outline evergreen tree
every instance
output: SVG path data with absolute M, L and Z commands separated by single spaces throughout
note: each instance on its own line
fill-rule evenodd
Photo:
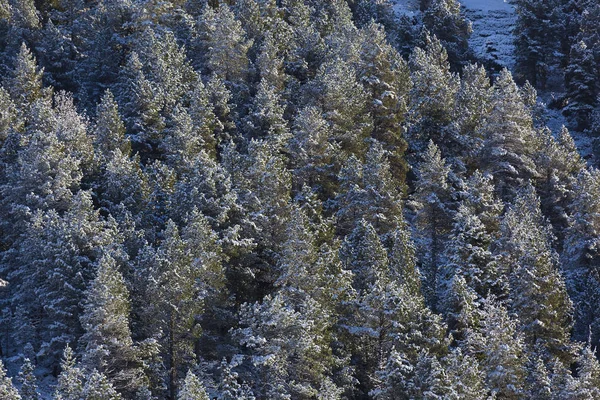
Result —
M 202 384 L 198 378 L 194 374 L 191 370 L 188 370 L 186 377 L 177 398 L 179 400 L 208 400 L 209 398 Z
M 22 400 L 38 400 L 40 396 L 37 385 L 36 378 L 34 374 L 34 367 L 31 362 L 27 357 L 23 363 L 23 364 L 19 373 L 19 380 L 21 384 L 20 392 Z
M 291 139 L 288 143 L 288 148 L 293 179 L 293 188 L 296 193 L 305 185 L 309 186 L 324 198 L 332 197 L 336 184 L 336 171 L 339 167 L 339 144 L 332 141 L 329 125 L 318 108 L 314 107 L 308 107 L 299 111 L 294 122 Z
M 461 157 L 462 161 L 467 169 L 473 168 L 476 164 L 478 153 L 483 145 L 483 139 L 480 129 L 490 109 L 490 96 L 491 98 L 490 81 L 484 67 L 474 64 L 470 64 L 463 68 L 460 84 L 460 88 L 456 96 L 456 101 L 454 115 L 455 124 L 451 128 L 455 136 L 453 140 L 458 146 L 452 149 L 452 154 Z
M 515 188 L 529 179 L 538 175 L 533 158 L 539 147 L 539 143 L 533 129 L 531 116 L 521 98 L 517 87 L 509 71 L 504 69 L 500 74 L 494 84 L 490 101 L 491 105 L 490 111 L 481 129 L 484 142 L 479 157 L 482 171 L 489 173 L 494 177 L 494 183 L 501 199 L 506 201 L 514 196 Z
M 579 354 L 577 373 L 578 375 L 577 390 L 573 398 L 590 399 L 600 396 L 600 365 L 593 349 L 592 349 L 589 344 L 583 348 L 580 355 Z
M 407 144 L 404 137 L 405 133 L 404 122 L 408 104 L 408 97 L 411 83 L 409 69 L 406 62 L 391 45 L 386 42 L 386 37 L 382 27 L 371 22 L 361 30 L 360 35 L 361 50 L 360 57 L 357 67 L 357 75 L 372 99 L 370 112 L 373 117 L 373 128 L 372 137 L 380 141 L 389 152 L 390 165 L 395 179 L 400 185 L 408 168 L 403 156 L 407 148 Z
M 0 361 L 0 394 L 4 399 L 9 400 L 21 400 L 21 396 L 17 390 L 13 385 L 11 377 L 6 376 L 6 370 L 1 360 Z
M 455 0 L 433 0 L 430 5 L 424 13 L 423 18 L 426 28 L 439 39 L 448 53 L 448 59 L 451 66 L 456 70 L 465 63 L 469 55 L 469 47 L 468 40 L 472 31 L 470 21 L 466 20 L 460 9 L 460 3 Z
M 574 333 L 579 339 L 584 340 L 591 333 L 591 344 L 598 344 L 597 305 L 600 299 L 597 289 L 599 279 L 596 268 L 598 257 L 596 250 L 597 246 L 596 213 L 597 203 L 593 200 L 600 189 L 600 175 L 596 169 L 584 169 L 578 176 L 572 206 L 572 212 L 570 216 L 570 222 L 565 239 L 565 248 L 562 254 L 566 271 L 566 278 L 570 295 L 575 305 L 575 326 Z
M 564 114 L 572 118 L 575 123 L 575 129 L 579 131 L 583 131 L 591 126 L 591 113 L 593 109 L 597 104 L 597 97 L 600 92 L 597 82 L 598 72 L 597 62 L 591 49 L 589 49 L 585 42 L 580 41 L 572 46 L 569 59 L 570 63 L 565 72 L 565 85 L 567 90 L 568 104 L 563 111 Z
M 470 353 L 478 360 L 485 375 L 485 383 L 490 392 L 498 398 L 509 399 L 519 399 L 523 397 L 525 388 L 526 371 L 525 367 L 527 361 L 523 339 L 517 329 L 516 323 L 510 318 L 506 309 L 492 297 L 484 302 L 483 316 L 479 330 L 470 330 L 467 334 L 467 345 Z
M 447 126 L 451 123 L 452 119 L 456 96 L 460 86 L 460 82 L 458 76 L 450 72 L 447 53 L 442 44 L 435 36 L 431 37 L 426 33 L 425 40 L 425 49 L 416 47 L 411 55 L 409 63 L 413 85 L 410 92 L 410 114 L 413 125 L 409 133 L 419 150 L 431 140 L 437 145 L 444 148 L 453 147 L 447 135 Z
M 437 289 L 441 291 L 440 298 L 444 301 L 443 294 L 447 285 L 455 274 L 463 276 L 467 285 L 482 297 L 487 296 L 490 292 L 498 296 L 504 295 L 507 289 L 507 283 L 501 272 L 497 256 L 493 254 L 491 246 L 495 238 L 489 234 L 484 224 L 472 208 L 462 203 L 454 216 L 454 224 L 448 244 L 446 255 L 448 262 L 440 273 L 440 279 Z
M 439 264 L 441 259 L 444 240 L 445 235 L 450 231 L 452 211 L 449 207 L 450 203 L 451 188 L 448 182 L 449 168 L 442 157 L 438 148 L 434 143 L 430 141 L 419 169 L 419 179 L 417 185 L 417 190 L 413 195 L 411 206 L 416 209 L 416 222 L 418 229 L 418 248 L 424 281 L 424 293 L 429 304 L 435 304 L 435 289 L 437 285 Z
M 527 393 L 528 397 L 533 399 L 548 400 L 552 399 L 553 397 L 550 372 L 548 370 L 542 358 L 540 357 L 534 360 L 530 360 L 528 382 L 528 389 Z
M 128 155 L 131 147 L 129 141 L 125 136 L 125 127 L 122 121 L 119 113 L 118 106 L 111 92 L 107 90 L 98 105 L 96 111 L 96 117 L 95 128 L 93 131 L 95 148 L 99 153 L 103 160 L 107 160 L 111 158 L 111 153 L 117 149 L 123 154 Z
M 371 146 L 366 156 L 365 162 L 361 164 L 355 157 L 351 156 L 340 172 L 339 180 L 341 193 L 336 197 L 338 210 L 336 214 L 337 218 L 338 230 L 343 234 L 348 232 L 357 219 L 363 218 L 370 222 L 386 242 L 389 234 L 402 225 L 402 206 L 401 193 L 393 177 L 388 158 L 388 154 L 380 143 L 373 140 Z
M 71 347 L 67 344 L 64 350 L 63 357 L 61 363 L 61 372 L 58 377 L 58 380 L 54 395 L 57 400 L 78 400 L 82 397 L 84 375 L 83 371 L 79 368 Z
M 108 254 L 104 254 L 98 263 L 98 268 L 95 279 L 91 283 L 87 291 L 83 314 L 81 318 L 82 325 L 86 332 L 81 339 L 81 343 L 85 346 L 83 356 L 82 364 L 88 371 L 97 370 L 105 374 L 116 390 L 129 396 L 133 395 L 144 383 L 144 378 L 141 366 L 142 362 L 132 340 L 129 325 L 129 316 L 130 312 L 129 295 L 122 276 L 117 267 L 116 261 Z
M 82 397 L 87 400 L 122 400 L 122 395 L 121 397 L 108 380 L 104 374 L 94 371 L 88 376 L 82 391 Z
M 43 70 L 38 68 L 35 57 L 31 53 L 30 49 L 23 42 L 15 60 L 15 64 L 11 73 L 4 81 L 4 86 L 9 93 L 21 112 L 27 113 L 30 109 L 35 101 L 45 96 L 48 93 L 43 88 L 42 82 Z
M 87 284 L 91 280 L 95 263 L 98 258 L 99 249 L 117 242 L 116 226 L 111 222 L 101 220 L 98 212 L 93 209 L 92 200 L 89 192 L 81 191 L 74 197 L 72 207 L 61 216 L 54 210 L 44 213 L 40 211 L 35 213 L 27 229 L 26 237 L 21 244 L 21 252 L 18 257 L 23 266 L 19 272 L 18 278 L 20 293 L 13 298 L 14 304 L 25 304 L 25 316 L 31 319 L 35 328 L 34 347 L 41 346 L 41 354 L 45 354 L 44 362 L 51 364 L 57 360 L 65 344 L 75 342 L 83 331 L 79 319 L 82 311 L 81 304 Z
M 479 399 L 488 399 L 490 397 L 485 386 L 485 375 L 481 369 L 478 362 L 475 358 L 463 353 L 460 348 L 456 348 L 444 359 L 445 369 L 451 388 L 447 396 L 449 398 L 478 400 Z
M 249 49 L 253 44 L 252 40 L 248 40 L 240 22 L 227 4 L 223 3 L 215 9 L 206 6 L 200 19 L 201 23 L 199 27 L 199 47 L 204 51 L 198 54 L 204 54 L 202 62 L 203 67 L 227 82 L 230 86 L 242 83 L 247 77 L 249 70 L 249 64 L 247 54 Z
M 517 12 L 517 22 L 515 28 L 515 44 L 516 66 L 523 80 L 529 80 L 534 87 L 545 87 L 550 67 L 552 63 L 552 56 L 557 47 L 558 41 L 555 35 L 558 31 L 557 27 L 560 8 L 557 1 L 548 1 L 540 2 L 529 0 L 520 0 L 516 2 Z
M 221 371 L 221 380 L 218 389 L 219 393 L 217 397 L 218 400 L 233 400 L 237 399 L 246 400 L 256 400 L 250 388 L 245 384 L 241 384 L 238 382 L 239 374 L 233 370 L 242 363 L 242 357 L 235 357 L 235 355 L 229 363 L 224 359 L 222 360 L 220 369 Z
M 528 344 L 542 346 L 552 355 L 568 361 L 570 350 L 570 330 L 572 326 L 572 303 L 567 293 L 564 281 L 558 269 L 558 258 L 551 246 L 552 234 L 540 210 L 540 202 L 533 187 L 529 184 L 517 197 L 514 204 L 504 216 L 501 229 L 502 235 L 500 247 L 501 248 L 503 269 L 509 274 L 511 295 L 511 307 L 518 315 L 521 329 Z
M 353 154 L 360 158 L 365 154 L 368 146 L 366 139 L 371 135 L 373 127 L 372 117 L 369 112 L 368 96 L 363 86 L 359 83 L 354 69 L 342 60 L 336 59 L 322 64 L 312 84 L 316 95 L 316 106 L 323 110 L 323 116 L 330 126 L 332 138 L 339 143 L 345 155 Z

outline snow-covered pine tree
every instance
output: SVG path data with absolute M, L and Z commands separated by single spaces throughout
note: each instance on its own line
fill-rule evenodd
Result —
M 435 295 L 438 277 L 438 271 L 443 254 L 444 238 L 449 233 L 452 222 L 451 195 L 452 189 L 448 181 L 450 170 L 441 156 L 439 148 L 430 140 L 418 170 L 418 178 L 417 189 L 413 195 L 410 204 L 415 209 L 417 232 L 416 238 L 420 264 L 420 269 L 423 275 L 424 281 L 423 291 L 428 304 L 436 304 Z
M 340 163 L 338 159 L 340 149 L 339 144 L 331 140 L 330 128 L 321 111 L 316 107 L 306 107 L 297 113 L 292 130 L 292 136 L 289 141 L 287 147 L 293 179 L 292 189 L 296 194 L 304 185 L 308 185 L 323 198 L 332 198 L 336 185 L 336 172 L 339 168 Z
M 368 101 L 369 97 L 365 89 L 359 81 L 355 70 L 346 62 L 340 59 L 323 62 L 311 84 L 313 93 L 316 98 L 316 106 L 323 110 L 323 116 L 330 126 L 332 138 L 340 144 L 344 155 L 348 156 L 352 154 L 356 155 L 359 159 L 363 157 L 369 147 L 366 139 L 370 137 L 373 127 L 373 121 L 369 111 L 370 105 Z
M 516 66 L 522 81 L 527 80 L 535 87 L 545 88 L 550 68 L 553 63 L 553 56 L 559 45 L 559 39 L 555 36 L 559 31 L 560 8 L 557 0 L 540 2 L 533 0 L 519 0 L 515 2 L 517 13 L 517 21 L 515 27 L 515 46 Z
M 105 375 L 96 371 L 92 371 L 92 373 L 88 375 L 82 391 L 82 398 L 89 400 L 123 400 L 122 396 L 116 391 Z
M 467 331 L 467 352 L 478 360 L 485 377 L 486 388 L 494 395 L 499 398 L 516 400 L 523 398 L 525 389 L 527 355 L 525 351 L 525 346 L 522 336 L 519 332 L 515 321 L 511 319 L 505 307 L 492 297 L 487 299 L 484 303 L 482 318 L 480 328 Z
M 3 399 L 8 400 L 21 400 L 21 397 L 18 391 L 14 386 L 11 378 L 6 375 L 6 370 L 2 361 L 0 359 L 0 395 Z
M 510 287 L 510 307 L 519 317 L 519 327 L 527 344 L 541 346 L 553 357 L 558 357 L 568 362 L 571 356 L 570 331 L 572 327 L 573 306 L 566 289 L 565 282 L 561 274 L 558 257 L 551 245 L 553 238 L 550 228 L 541 213 L 539 199 L 532 186 L 528 185 L 520 191 L 513 205 L 507 212 L 503 218 L 499 243 L 502 271 L 509 275 Z
M 249 70 L 249 60 L 247 54 L 253 43 L 252 39 L 248 40 L 240 22 L 231 9 L 226 3 L 221 3 L 217 8 L 205 7 L 202 15 L 199 20 L 198 46 L 202 50 L 202 57 L 201 64 L 205 70 L 214 73 L 222 79 L 226 81 L 231 89 L 236 85 L 243 84 L 247 77 Z M 241 88 L 235 88 L 235 92 Z
M 389 153 L 390 166 L 395 180 L 398 184 L 403 184 L 407 168 L 404 154 L 408 146 L 405 140 L 405 129 L 404 125 L 409 93 L 411 84 L 410 73 L 407 63 L 400 55 L 386 40 L 386 34 L 381 26 L 371 22 L 360 31 L 360 42 L 361 46 L 360 57 L 356 67 L 357 76 L 369 94 L 371 99 L 370 112 L 373 118 L 373 128 L 372 137 L 379 141 Z
M 338 178 L 340 185 L 340 193 L 336 199 L 338 212 L 336 212 L 338 231 L 342 236 L 348 233 L 358 219 L 364 219 L 371 223 L 384 242 L 388 244 L 388 236 L 403 224 L 402 209 L 403 203 L 401 199 L 402 188 L 394 178 L 389 162 L 388 155 L 380 142 L 373 140 L 363 164 L 352 155 L 341 170 Z
M 451 67 L 455 70 L 459 70 L 469 58 L 469 45 L 468 40 L 472 32 L 471 23 L 465 17 L 460 9 L 461 4 L 455 0 L 433 0 L 423 15 L 423 21 L 426 28 L 439 39 L 448 53 L 448 60 Z
M 194 373 L 189 369 L 179 392 L 176 400 L 210 400 L 202 383 Z
M 27 358 L 23 360 L 23 364 L 19 373 L 19 380 L 21 384 L 20 390 L 21 398 L 23 400 L 37 400 L 40 398 L 40 394 L 38 390 L 37 379 L 34 374 L 34 366 L 30 360 Z
M 16 57 L 13 69 L 10 73 L 4 80 L 3 84 L 20 110 L 26 115 L 28 114 L 35 101 L 49 95 L 50 91 L 44 89 L 42 83 L 43 69 L 39 68 L 35 58 L 25 43 L 22 43 L 19 52 Z
M 540 144 L 533 128 L 532 118 L 520 95 L 519 90 L 508 70 L 504 69 L 494 83 L 490 100 L 490 111 L 480 129 L 480 133 L 484 140 L 482 148 L 478 156 L 480 168 L 483 172 L 490 173 L 494 178 L 494 183 L 500 198 L 505 201 L 513 198 L 517 187 L 538 175 L 533 158 L 539 148 Z
M 83 349 L 83 355 L 82 366 L 88 371 L 96 370 L 105 374 L 117 391 L 129 397 L 133 396 L 145 383 L 145 379 L 143 368 L 143 361 L 132 339 L 129 325 L 130 315 L 130 308 L 129 294 L 122 275 L 118 269 L 115 259 L 106 252 L 98 262 L 96 276 L 87 289 L 84 310 L 80 320 L 86 333 L 81 337 L 81 345 Z
M 454 148 L 447 133 L 447 128 L 452 121 L 457 93 L 460 87 L 460 81 L 457 75 L 450 71 L 447 52 L 438 38 L 425 33 L 425 48 L 416 47 L 411 55 L 409 63 L 413 85 L 410 92 L 410 101 L 409 106 L 410 118 L 413 123 L 409 132 L 409 137 L 413 142 L 412 146 L 420 150 L 425 148 L 430 140 L 444 149 Z
M 600 172 L 594 168 L 582 170 L 578 176 L 569 218 L 569 226 L 566 232 L 565 241 L 565 246 L 562 256 L 566 271 L 566 280 L 568 289 L 575 306 L 575 323 L 574 334 L 579 340 L 584 340 L 591 335 L 591 343 L 596 346 L 600 337 L 600 332 L 597 320 L 598 306 L 600 299 L 600 293 L 598 293 L 598 283 L 600 279 L 597 272 L 599 256 L 596 249 L 598 244 L 597 224 L 598 204 L 594 199 L 600 191 Z
M 584 41 L 579 41 L 571 47 L 568 66 L 565 70 L 565 74 L 564 79 L 567 92 L 568 104 L 563 110 L 564 114 L 572 119 L 574 123 L 574 129 L 578 131 L 583 131 L 591 127 L 591 114 L 598 101 L 597 97 L 600 92 L 600 88 L 597 82 L 599 74 L 597 62 L 592 51 Z
M 107 89 L 96 109 L 96 116 L 95 125 L 93 130 L 94 142 L 94 148 L 102 160 L 110 160 L 112 152 L 118 149 L 125 155 L 129 155 L 131 144 L 125 135 L 126 131 L 119 112 L 118 106 L 111 91 Z
M 478 152 L 483 145 L 483 139 L 480 129 L 490 108 L 491 85 L 485 67 L 474 64 L 470 64 L 463 67 L 460 83 L 460 88 L 457 93 L 454 114 L 454 123 L 451 129 L 456 137 L 452 140 L 457 144 L 457 148 L 452 148 L 452 156 L 459 157 L 467 170 L 471 170 L 476 165 Z
M 61 362 L 61 371 L 58 377 L 54 395 L 55 399 L 60 400 L 79 400 L 82 395 L 84 383 L 84 374 L 78 364 L 72 349 L 68 343 L 64 350 Z

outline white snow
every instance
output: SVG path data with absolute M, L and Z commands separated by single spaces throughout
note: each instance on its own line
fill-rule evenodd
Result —
M 514 66 L 514 38 L 512 32 L 516 19 L 516 15 L 514 6 L 505 0 L 460 0 L 468 19 L 472 22 L 473 32 L 470 39 L 470 46 L 478 57 L 485 60 L 490 60 L 494 61 L 502 67 L 506 67 L 510 69 Z
M 418 0 L 394 0 L 394 5 L 393 7 L 395 12 L 398 16 L 405 15 L 410 17 L 415 15 L 419 10 Z
M 487 12 L 494 11 L 505 11 L 510 13 L 514 13 L 514 7 L 505 0 L 459 0 L 462 5 L 468 9 L 473 10 L 478 10 Z

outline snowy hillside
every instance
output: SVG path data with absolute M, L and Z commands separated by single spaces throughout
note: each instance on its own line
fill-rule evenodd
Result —
M 482 59 L 495 61 L 501 66 L 511 69 L 514 65 L 514 50 L 512 30 L 515 23 L 516 16 L 514 6 L 504 0 L 460 0 L 461 3 L 469 20 L 471 20 L 473 28 L 473 33 L 470 39 L 470 45 L 476 55 Z

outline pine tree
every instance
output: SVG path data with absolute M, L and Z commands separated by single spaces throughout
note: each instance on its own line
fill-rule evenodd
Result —
M 190 106 L 188 111 L 197 134 L 201 139 L 203 145 L 203 149 L 212 157 L 216 157 L 218 147 L 223 140 L 222 131 L 224 127 L 215 114 L 216 105 L 211 101 L 209 92 L 207 86 L 203 83 L 201 79 L 198 79 L 190 96 Z
M 569 225 L 569 211 L 576 195 L 577 177 L 585 167 L 585 163 L 578 150 L 573 139 L 566 127 L 562 127 L 557 139 L 547 128 L 540 131 L 544 140 L 544 151 L 540 153 L 536 162 L 542 178 L 537 185 L 543 214 L 547 216 L 557 237 L 556 248 L 558 252 L 564 255 L 565 236 Z
M 201 333 L 199 318 L 204 312 L 207 293 L 212 290 L 218 291 L 222 273 L 218 260 L 219 254 L 213 253 L 214 239 L 206 235 L 207 224 L 197 220 L 180 235 L 179 230 L 173 221 L 168 221 L 165 229 L 160 235 L 164 238 L 157 250 L 147 247 L 141 253 L 138 268 L 138 279 L 146 285 L 146 291 L 141 308 L 142 320 L 149 337 L 157 337 L 162 348 L 163 357 L 168 373 L 168 385 L 170 396 L 174 397 L 178 389 L 178 381 L 182 371 L 191 365 L 195 357 L 194 346 Z
M 51 364 L 57 360 L 65 344 L 75 342 L 83 331 L 79 319 L 82 311 L 81 304 L 87 284 L 91 280 L 95 263 L 101 248 L 117 243 L 119 239 L 114 222 L 101 220 L 98 212 L 94 210 L 90 193 L 81 190 L 73 199 L 73 203 L 70 209 L 60 216 L 54 209 L 45 213 L 39 211 L 35 213 L 27 229 L 25 238 L 19 245 L 21 250 L 18 259 L 24 267 L 19 271 L 18 279 L 20 292 L 13 299 L 14 304 L 26 304 L 26 317 L 31 318 L 35 328 L 34 347 L 41 346 L 41 353 L 46 355 L 43 362 Z
M 122 400 L 122 396 L 117 392 L 108 380 L 104 374 L 94 371 L 88 376 L 82 391 L 82 397 L 87 400 Z
M 417 235 L 419 242 L 418 250 L 420 255 L 421 269 L 424 276 L 424 293 L 429 304 L 435 304 L 435 290 L 438 278 L 438 270 L 442 254 L 444 236 L 449 232 L 451 225 L 452 211 L 449 207 L 450 201 L 451 188 L 448 182 L 449 168 L 442 157 L 438 148 L 431 140 L 418 170 L 419 176 L 416 190 L 410 203 L 416 210 L 416 221 L 418 228 Z
M 287 122 L 284 118 L 284 108 L 281 101 L 281 97 L 274 86 L 265 79 L 262 79 L 258 85 L 257 92 L 250 106 L 249 113 L 245 120 L 246 129 L 248 138 L 265 138 L 268 140 L 278 142 L 285 144 L 290 137 L 290 134 Z
M 393 176 L 388 159 L 388 154 L 380 143 L 376 141 L 372 141 L 369 151 L 366 155 L 364 163 L 360 163 L 355 157 L 351 156 L 341 171 L 338 179 L 340 183 L 340 194 L 336 197 L 338 211 L 336 212 L 338 229 L 342 235 L 348 232 L 357 219 L 363 218 L 370 222 L 387 243 L 387 236 L 402 225 L 402 207 L 401 192 Z
M 550 1 L 540 2 L 528 0 L 520 0 L 516 2 L 517 12 L 517 22 L 515 28 L 515 44 L 516 66 L 523 80 L 529 80 L 533 86 L 544 88 L 548 77 L 549 69 L 552 63 L 552 55 L 556 49 L 558 42 L 556 37 L 559 13 L 559 8 L 556 1 Z
M 43 89 L 42 83 L 43 69 L 38 68 L 35 57 L 31 53 L 30 49 L 23 43 L 16 57 L 14 68 L 8 77 L 4 80 L 4 85 L 17 105 L 20 110 L 27 114 L 35 101 L 45 96 L 48 92 Z
M 57 400 L 78 400 L 81 398 L 83 390 L 84 372 L 79 368 L 71 347 L 67 344 L 64 350 L 63 357 L 61 363 L 61 372 L 58 377 L 58 380 L 54 395 Z
M 470 21 L 466 20 L 460 9 L 460 3 L 455 0 L 433 0 L 423 15 L 424 24 L 429 31 L 439 39 L 448 53 L 448 59 L 451 67 L 457 70 L 462 66 L 469 56 L 469 47 L 468 40 L 472 31 Z
M 452 127 L 456 137 L 452 139 L 458 146 L 452 149 L 452 154 L 461 157 L 463 163 L 467 169 L 471 169 L 476 165 L 478 152 L 483 147 L 483 139 L 480 129 L 490 109 L 491 85 L 486 71 L 484 67 L 473 64 L 463 67 L 460 83 L 460 88 L 457 93 L 454 114 L 455 126 Z
M 390 164 L 395 180 L 402 185 L 407 170 L 407 166 L 403 156 L 407 148 L 407 144 L 404 138 L 405 130 L 404 125 L 404 117 L 407 111 L 409 90 L 410 90 L 410 72 L 406 62 L 391 45 L 387 43 L 385 33 L 381 26 L 371 22 L 360 31 L 360 39 L 361 46 L 360 59 L 357 66 L 357 75 L 372 99 L 370 111 L 373 118 L 373 130 L 372 137 L 380 141 L 389 152 Z
M 290 305 L 285 304 L 285 297 L 278 293 L 274 298 L 268 295 L 259 303 L 243 304 L 240 310 L 240 327 L 234 333 L 234 337 L 251 352 L 251 360 L 254 367 L 253 371 L 254 391 L 257 395 L 275 399 L 314 397 L 318 392 L 318 386 L 314 386 L 313 379 L 317 378 L 318 383 L 324 372 L 319 364 L 322 354 L 327 353 L 327 349 L 320 346 L 323 324 L 318 322 L 319 307 L 314 300 L 309 299 L 299 306 L 297 311 Z M 310 370 L 316 366 L 319 370 Z
M 115 259 L 109 254 L 104 254 L 98 263 L 98 267 L 95 279 L 91 282 L 87 291 L 83 314 L 81 318 L 82 325 L 86 332 L 81 338 L 81 342 L 84 347 L 82 364 L 88 371 L 97 370 L 105 374 L 107 378 L 119 392 L 131 396 L 144 384 L 144 377 L 141 367 L 142 361 L 132 340 L 129 325 L 130 304 L 128 291 L 122 276 L 118 269 Z
M 19 380 L 21 384 L 20 392 L 22 400 L 38 400 L 40 396 L 37 385 L 36 378 L 34 374 L 34 367 L 31 362 L 27 357 L 23 363 L 23 364 L 19 373 Z
M 316 93 L 316 105 L 323 110 L 324 119 L 329 123 L 333 140 L 339 142 L 344 155 L 355 154 L 359 159 L 365 154 L 368 146 L 366 140 L 372 133 L 372 119 L 369 113 L 368 95 L 364 88 L 358 81 L 356 73 L 352 67 L 342 60 L 338 59 L 322 63 L 312 84 Z
M 129 140 L 125 136 L 126 130 L 119 113 L 118 106 L 111 92 L 107 89 L 96 109 L 96 117 L 95 128 L 93 131 L 95 148 L 103 160 L 110 160 L 112 152 L 118 149 L 125 155 L 129 154 L 131 147 Z
M 530 364 L 534 364 L 529 366 L 528 387 L 527 396 L 532 399 L 549 400 L 553 398 L 551 376 L 542 358 L 539 356 L 534 360 L 530 360 Z
M 411 237 L 409 224 L 402 224 L 396 231 L 392 233 L 391 244 L 391 249 L 388 253 L 389 266 L 392 279 L 398 281 L 412 298 L 421 297 L 421 274 L 417 267 L 416 249 Z
M 448 398 L 471 400 L 487 399 L 489 398 L 485 384 L 485 376 L 479 365 L 478 361 L 475 358 L 463 353 L 460 348 L 456 348 L 451 351 L 449 355 L 445 357 L 444 362 L 445 369 L 451 388 L 448 394 Z
M 248 260 L 258 280 L 268 284 L 273 282 L 276 278 L 273 268 L 275 258 L 286 238 L 286 222 L 289 218 L 291 194 L 291 174 L 286 168 L 281 144 L 266 140 L 251 140 L 248 146 L 247 154 L 239 158 L 234 167 L 239 171 L 229 171 L 242 208 L 247 216 L 242 223 L 242 236 L 255 240 L 256 248 L 250 256 L 253 260 Z
M 529 185 L 523 189 L 516 199 L 514 204 L 505 215 L 502 222 L 500 243 L 503 270 L 509 275 L 511 295 L 511 307 L 518 315 L 521 329 L 528 344 L 542 346 L 552 355 L 568 361 L 570 350 L 569 332 L 572 326 L 572 303 L 567 293 L 565 283 L 559 271 L 558 258 L 551 246 L 552 234 L 540 210 L 540 202 L 533 187 Z
M 600 189 L 600 173 L 595 169 L 584 169 L 578 176 L 573 199 L 569 228 L 566 233 L 565 242 L 565 247 L 562 257 L 565 266 L 567 283 L 571 297 L 575 305 L 575 327 L 574 332 L 577 338 L 584 340 L 590 333 L 592 344 L 597 345 L 599 336 L 597 321 L 597 305 L 600 300 L 597 283 L 600 279 L 596 271 L 598 257 L 596 249 L 598 240 L 597 235 L 597 219 L 593 216 L 597 215 L 597 202 L 593 200 Z
M 199 46 L 203 50 L 204 58 L 201 62 L 205 68 L 230 84 L 240 84 L 246 79 L 249 67 L 247 53 L 253 42 L 247 39 L 241 24 L 227 4 L 222 4 L 215 9 L 206 6 L 200 20 L 202 22 L 199 28 L 200 32 L 199 36 L 200 40 Z
M 299 111 L 295 119 L 291 138 L 287 146 L 290 157 L 290 161 L 293 178 L 293 186 L 294 192 L 298 192 L 303 186 L 307 185 L 320 194 L 322 198 L 332 197 L 336 181 L 336 171 L 339 167 L 338 157 L 340 149 L 339 144 L 331 140 L 330 128 L 321 111 L 315 107 L 308 107 Z
M 444 299 L 443 293 L 447 290 L 447 285 L 455 274 L 462 276 L 466 280 L 466 284 L 482 297 L 487 296 L 490 292 L 498 296 L 505 294 L 507 287 L 507 283 L 501 272 L 497 255 L 493 254 L 491 245 L 494 241 L 495 237 L 489 234 L 484 224 L 472 208 L 462 202 L 454 216 L 454 225 L 449 239 L 446 253 L 447 263 L 440 272 L 440 279 L 438 283 L 438 289 L 442 303 Z
M 13 385 L 11 377 L 6 376 L 6 370 L 2 361 L 0 359 L 0 394 L 3 399 L 10 400 L 21 400 L 21 396 L 17 390 Z
M 597 83 L 598 71 L 597 62 L 594 58 L 594 54 L 584 41 L 580 41 L 572 46 L 569 58 L 570 62 L 565 71 L 565 85 L 567 90 L 568 104 L 563 111 L 564 114 L 572 118 L 575 123 L 575 129 L 579 131 L 583 131 L 591 126 L 591 113 L 593 109 L 597 104 L 597 97 L 600 92 L 600 88 Z
M 431 140 L 439 146 L 452 147 L 446 134 L 446 128 L 452 120 L 456 96 L 460 86 L 460 82 L 458 76 L 450 72 L 447 53 L 440 41 L 434 36 L 425 35 L 425 49 L 416 47 L 411 55 L 409 63 L 413 85 L 410 92 L 410 117 L 414 124 L 409 133 L 409 138 L 413 139 L 420 148 Z
M 208 400 L 209 398 L 202 384 L 198 378 L 194 374 L 191 370 L 188 370 L 186 377 L 177 398 L 179 400 Z
M 467 344 L 469 351 L 479 362 L 484 373 L 486 386 L 494 396 L 505 399 L 520 399 L 524 395 L 526 374 L 526 354 L 523 339 L 517 329 L 516 323 L 510 318 L 506 309 L 494 299 L 485 300 L 480 330 L 470 330 L 467 334 Z
M 574 398 L 591 399 L 600 396 L 600 363 L 599 363 L 594 350 L 588 345 L 583 348 L 578 359 L 578 366 L 577 371 L 578 375 L 577 390 L 576 394 L 574 394 Z
M 127 131 L 131 133 L 131 138 L 133 146 L 140 146 L 144 153 L 152 152 L 152 141 L 156 141 L 165 126 L 165 120 L 161 112 L 162 108 L 161 99 L 163 95 L 155 83 L 147 78 L 142 61 L 136 52 L 132 52 L 127 59 L 119 74 L 119 89 L 117 93 L 117 98 L 124 115 Z
M 219 386 L 217 400 L 234 400 L 238 399 L 243 400 L 256 400 L 250 388 L 245 384 L 241 384 L 238 382 L 239 374 L 233 370 L 240 365 L 243 359 L 243 357 L 234 356 L 229 364 L 225 359 L 222 360 L 220 368 L 221 372 L 221 378 Z
M 539 147 L 533 128 L 531 116 L 521 98 L 517 87 L 509 71 L 504 69 L 495 82 L 492 90 L 490 111 L 481 129 L 481 134 L 484 141 L 479 157 L 482 172 L 490 173 L 494 178 L 494 183 L 501 199 L 508 200 L 514 196 L 516 187 L 530 179 L 538 175 L 533 158 Z

